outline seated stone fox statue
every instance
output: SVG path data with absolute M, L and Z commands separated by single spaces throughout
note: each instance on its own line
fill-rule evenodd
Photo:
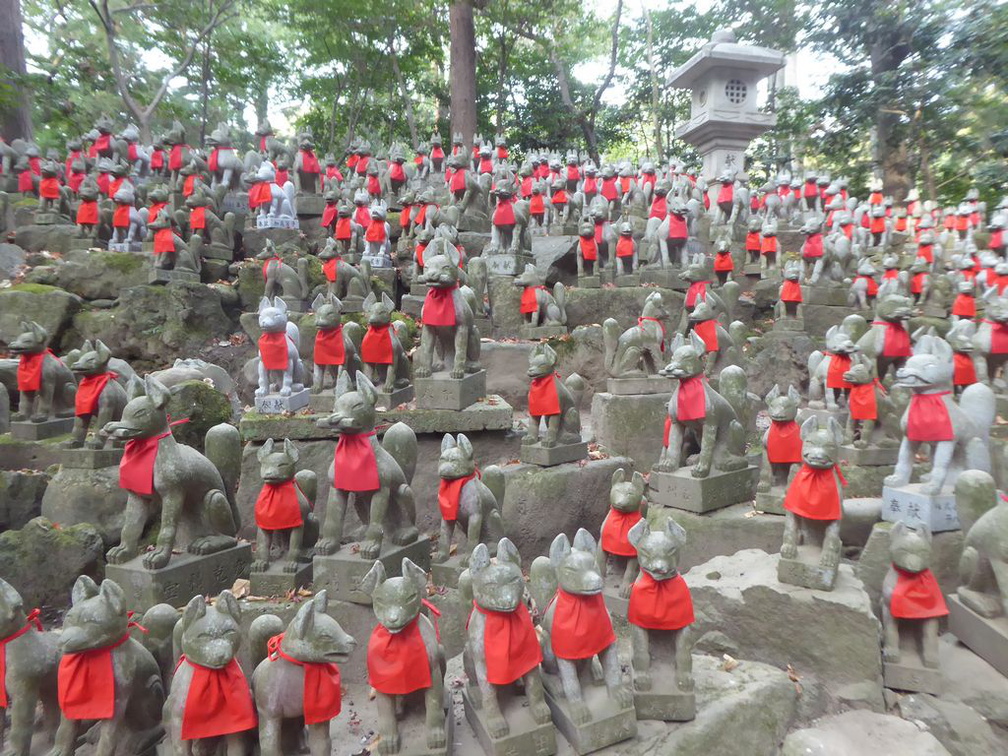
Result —
M 238 474 L 227 460 L 240 459 L 240 454 L 231 456 L 238 441 L 234 426 L 217 426 L 208 430 L 206 449 L 212 459 L 173 439 L 166 409 L 171 393 L 163 384 L 147 375 L 141 388 L 138 381 L 120 421 L 107 424 L 102 431 L 114 440 L 127 442 L 120 467 L 119 485 L 128 495 L 120 544 L 107 552 L 108 563 L 121 564 L 137 556 L 146 527 L 152 522 L 161 521 L 155 547 L 142 558 L 146 569 L 160 569 L 168 564 L 177 541 L 181 541 L 193 554 L 211 554 L 234 546 L 241 520 L 234 498 L 233 486 L 225 484 L 225 479 L 236 482 Z
M 612 318 L 607 318 L 603 324 L 603 341 L 605 349 L 605 366 L 610 376 L 620 378 L 642 377 L 656 375 L 664 365 L 666 354 L 666 322 L 671 316 L 660 292 L 652 292 L 646 299 L 637 325 L 621 332 L 618 322 Z
M 53 418 L 72 417 L 74 413 L 76 385 L 71 372 L 48 348 L 49 335 L 45 328 L 33 321 L 21 321 L 22 332 L 11 341 L 8 348 L 12 354 L 18 356 L 17 381 L 20 398 L 18 410 L 10 419 L 18 421 L 44 422 Z

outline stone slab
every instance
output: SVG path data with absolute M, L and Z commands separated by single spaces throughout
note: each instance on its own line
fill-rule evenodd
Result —
M 847 298 L 849 294 L 849 289 L 842 287 L 834 287 L 814 286 L 806 284 L 802 286 L 803 300 L 804 305 L 818 306 L 847 307 Z
M 804 318 L 782 318 L 774 321 L 772 331 L 779 333 L 789 333 L 797 331 L 804 331 L 805 327 Z
M 114 466 L 118 466 L 123 454 L 123 449 L 119 448 L 103 449 L 95 449 L 82 448 L 78 449 L 66 449 L 62 451 L 60 464 L 66 468 L 75 469 L 96 469 Z
M 602 285 L 602 281 L 600 275 L 597 274 L 593 275 L 586 275 L 577 277 L 576 284 L 577 288 L 592 289 L 599 289 Z
M 899 446 L 887 447 L 870 446 L 865 448 L 860 448 L 847 444 L 840 445 L 839 462 L 856 466 L 894 466 L 898 458 Z
M 295 206 L 296 212 L 299 217 L 314 217 L 322 215 L 326 204 L 324 198 L 320 195 L 305 194 L 295 196 Z
M 232 191 L 225 194 L 223 198 L 221 207 L 223 212 L 232 212 L 239 216 L 245 216 L 249 214 L 250 210 L 248 202 L 248 192 L 241 192 Z
M 323 428 L 318 426 L 318 421 L 327 418 L 330 413 L 317 414 L 283 415 L 266 415 L 250 412 L 246 412 L 239 421 L 239 429 L 243 441 L 264 441 L 269 438 L 288 438 L 293 441 L 304 440 L 312 440 L 337 439 L 339 434 L 336 430 L 327 427 Z
M 519 338 L 527 340 L 537 340 L 562 337 L 569 333 L 567 326 L 561 325 L 543 325 L 535 327 L 528 325 L 522 325 L 519 332 Z
M 67 434 L 73 430 L 74 418 L 53 418 L 42 422 L 22 421 L 10 421 L 10 435 L 15 439 L 25 441 L 35 441 L 48 439 Z
M 159 603 L 167 603 L 176 606 L 182 606 L 195 595 L 215 595 L 225 588 L 231 588 L 235 580 L 247 576 L 252 557 L 250 543 L 240 543 L 236 546 L 208 555 L 195 555 L 188 552 L 173 554 L 168 565 L 161 570 L 148 570 L 142 565 L 143 554 L 121 565 L 107 565 L 105 576 L 116 582 L 125 590 L 127 609 L 142 612 Z
M 413 385 L 409 385 L 403 388 L 395 389 L 389 393 L 376 389 L 376 408 L 380 410 L 386 410 L 396 408 L 413 400 L 415 395 L 415 390 Z
M 524 696 L 517 696 L 512 685 L 498 687 L 497 697 L 500 710 L 509 727 L 509 734 L 495 739 L 488 731 L 483 709 L 475 707 L 466 687 L 462 688 L 462 697 L 465 716 L 485 754 L 489 756 L 550 756 L 558 751 L 553 723 L 537 724 L 532 718 L 531 711 Z
M 141 241 L 127 242 L 118 242 L 108 241 L 108 250 L 116 252 L 138 254 L 143 252 L 143 244 Z
M 947 596 L 949 631 L 953 634 L 966 646 L 1003 675 L 1008 676 L 1008 617 L 1003 616 L 992 619 L 984 618 L 962 603 L 956 595 Z
M 883 661 L 883 681 L 886 688 L 914 693 L 926 693 L 934 695 L 939 695 L 941 691 L 941 674 L 939 669 L 923 667 L 917 655 L 904 650 L 901 654 L 901 663 Z
M 234 250 L 229 246 L 222 244 L 205 244 L 202 249 L 202 255 L 205 259 L 226 261 L 231 262 L 234 256 Z
M 677 268 L 646 268 L 641 273 L 641 281 L 646 284 L 652 284 L 661 287 L 680 291 L 684 291 L 688 289 L 690 284 L 682 278 Z
M 701 514 L 742 502 L 752 501 L 758 473 L 758 467 L 750 465 L 743 469 L 729 472 L 712 471 L 707 478 L 693 478 L 688 466 L 672 472 L 661 472 L 652 469 L 649 479 L 648 500 L 656 504 Z
M 263 572 L 250 571 L 250 595 L 262 597 L 283 597 L 298 589 L 311 584 L 313 579 L 313 566 L 311 562 L 299 563 L 298 568 L 295 572 L 286 571 L 287 560 L 278 560 L 270 563 L 269 568 Z
M 460 576 L 464 568 L 462 564 L 462 557 L 457 553 L 451 555 L 445 562 L 436 562 L 432 560 L 430 568 L 432 583 L 437 586 L 443 586 L 449 588 L 457 588 Z
M 175 270 L 159 268 L 154 268 L 149 272 L 148 281 L 149 284 L 165 284 L 177 282 L 196 283 L 200 283 L 200 275 L 194 272 L 182 270 Z
M 641 277 L 639 273 L 631 273 L 633 274 L 615 275 L 614 278 L 614 282 L 617 287 L 633 287 L 640 286 L 642 282 Z
M 794 559 L 780 558 L 777 572 L 778 580 L 782 583 L 820 591 L 831 591 L 836 581 L 837 569 L 826 569 L 821 566 L 819 561 L 821 548 L 801 544 L 798 548 L 798 557 Z
M 696 717 L 696 696 L 694 692 L 683 692 L 676 686 L 674 674 L 657 675 L 652 678 L 652 691 L 634 691 L 634 701 L 637 720 L 656 720 L 668 722 L 690 721 Z
M 425 298 L 431 287 L 429 284 L 424 283 L 412 282 L 410 286 L 409 295 L 410 296 L 422 299 L 421 300 Z
M 773 487 L 767 492 L 757 492 L 755 499 L 755 508 L 760 511 L 767 514 L 782 515 L 786 514 L 783 505 L 786 493 L 786 489 L 782 486 Z
M 308 407 L 312 413 L 326 415 L 332 413 L 334 407 L 335 397 L 333 389 L 327 389 L 317 393 L 310 393 Z
M 653 395 L 662 394 L 670 398 L 675 383 L 674 379 L 658 375 L 648 376 L 625 378 L 607 378 L 607 390 L 609 394 L 616 396 Z
M 929 526 L 932 533 L 942 532 L 961 529 L 955 503 L 955 495 L 950 491 L 941 493 L 936 496 L 925 494 L 920 483 L 913 483 L 900 487 L 884 486 L 882 494 L 883 503 L 882 520 L 890 522 L 902 522 L 915 527 L 923 523 Z
M 298 230 L 300 226 L 297 218 L 280 217 L 269 215 L 256 215 L 256 229 L 281 229 Z
M 380 422 L 390 424 L 401 421 L 409 425 L 417 434 L 432 433 L 494 431 L 509 431 L 513 424 L 513 408 L 498 395 L 489 395 L 461 410 L 437 410 L 416 408 L 409 405 L 379 412 Z
M 53 225 L 60 222 L 60 215 L 56 213 L 36 212 L 34 218 L 34 223 L 37 225 Z M 64 222 L 69 222 L 65 220 Z
M 487 262 L 487 267 L 489 275 L 502 275 L 513 276 L 521 273 L 524 269 L 526 264 L 530 264 L 534 263 L 534 259 L 531 254 L 523 253 L 516 254 L 506 253 L 498 253 L 494 254 L 485 254 L 481 257 Z
M 561 690 L 559 679 L 544 672 L 544 681 L 546 689 L 546 701 L 552 713 L 554 724 L 576 753 L 581 756 L 630 739 L 637 735 L 636 715 L 633 708 L 618 709 L 603 684 L 582 682 L 583 698 L 593 717 L 587 724 L 577 724 L 571 715 L 568 701 L 561 695 L 553 695 Z
M 434 373 L 428 378 L 415 378 L 414 383 L 417 409 L 421 409 L 462 411 L 486 396 L 486 370 L 481 370 L 475 373 L 467 374 L 461 379 L 452 379 L 447 371 Z
M 99 243 L 96 239 L 86 238 L 74 237 L 68 240 L 69 250 L 86 250 L 94 248 L 101 248 Z M 151 243 L 151 253 L 153 250 L 153 243 Z
M 819 427 L 825 427 L 831 417 L 835 419 L 843 427 L 847 421 L 848 411 L 846 407 L 839 407 L 834 410 L 805 407 L 800 407 L 797 412 L 796 421 L 799 425 L 803 424 L 809 417 L 815 416 L 819 424 Z
M 277 392 L 255 397 L 255 411 L 264 415 L 294 413 L 308 406 L 310 397 L 308 389 L 303 389 L 284 397 Z
M 359 543 L 343 544 L 337 553 L 330 555 L 316 555 L 313 560 L 314 583 L 315 589 L 327 589 L 331 598 L 363 605 L 371 605 L 371 597 L 359 590 L 360 582 L 373 565 L 375 560 L 364 559 L 359 555 Z M 389 539 L 384 540 L 379 558 L 385 568 L 388 577 L 401 575 L 402 558 L 406 557 L 425 570 L 429 569 L 430 564 L 431 542 L 423 536 L 407 546 L 395 546 Z
M 591 408 L 592 428 L 596 441 L 610 453 L 632 457 L 639 469 L 649 469 L 658 459 L 661 451 L 663 438 L 663 418 L 667 412 L 667 404 L 672 394 L 634 394 L 625 396 L 615 395 L 609 392 L 598 392 L 592 397 Z
M 544 447 L 541 442 L 534 444 L 522 444 L 519 456 L 520 462 L 546 467 L 550 467 L 572 462 L 576 462 L 587 458 L 587 443 L 583 441 L 569 444 L 561 444 L 551 447 Z

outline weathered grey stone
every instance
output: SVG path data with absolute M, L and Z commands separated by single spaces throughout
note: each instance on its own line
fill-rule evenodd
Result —
M 17 245 L 5 242 L 0 242 L 0 278 L 12 278 L 19 267 L 25 264 L 25 251 Z
M 265 415 L 251 411 L 244 413 L 239 423 L 239 427 L 243 441 L 264 441 L 269 438 L 288 438 L 295 441 L 318 439 L 337 439 L 337 434 L 330 428 L 322 428 L 317 425 L 318 420 L 325 418 L 330 413 L 292 415 Z
M 792 732 L 784 739 L 780 756 L 808 756 L 812 755 L 833 756 L 863 756 L 871 753 L 889 756 L 948 756 L 949 752 L 933 735 L 920 729 L 914 724 L 899 718 L 867 711 L 850 711 L 839 715 L 826 717 L 816 722 L 814 726 Z
M 63 254 L 70 250 L 72 241 L 78 232 L 75 225 L 58 224 L 54 225 L 19 224 L 16 230 L 14 242 L 28 252 L 48 251 L 52 253 Z
M 882 710 L 880 625 L 872 611 L 869 596 L 849 565 L 841 565 L 834 589 L 830 591 L 813 591 L 777 581 L 779 555 L 746 549 L 728 557 L 717 557 L 693 568 L 685 575 L 693 596 L 697 619 L 694 629 L 698 635 L 717 629 L 737 643 L 743 658 L 756 658 L 783 668 L 790 665 L 800 677 L 813 677 L 819 686 L 806 685 L 801 707 L 805 715 L 826 711 L 837 702 L 839 688 L 852 683 L 870 682 L 876 686 L 874 709 Z
M 900 487 L 884 487 L 882 494 L 883 505 L 882 518 L 889 522 L 904 522 L 912 527 L 918 527 L 923 523 L 934 533 L 959 530 L 960 525 L 956 508 L 955 496 L 950 492 L 933 495 L 924 493 L 922 483 L 911 483 Z
M 874 446 L 867 448 L 859 448 L 844 443 L 840 448 L 840 454 L 839 459 L 841 463 L 858 466 L 883 466 L 890 467 L 894 466 L 898 455 L 898 446 L 888 447 L 880 447 Z
M 413 382 L 416 395 L 416 404 L 419 409 L 448 410 L 460 411 L 469 407 L 486 395 L 486 370 L 482 370 L 469 374 L 460 379 L 452 379 L 446 371 L 435 373 L 429 378 L 418 378 Z
M 81 307 L 81 301 L 79 297 L 54 287 L 31 284 L 20 284 L 4 290 L 0 291 L 0 342 L 9 343 L 22 331 L 20 324 L 28 315 L 46 330 L 50 338 L 50 346 L 56 351 L 64 334 L 70 325 L 72 319 Z
M 0 535 L 0 576 L 21 593 L 26 608 L 43 607 L 62 609 L 67 605 L 72 585 L 80 574 L 100 579 L 103 564 L 104 546 L 101 536 L 93 526 L 86 524 L 57 527 L 43 516 L 30 521 L 21 530 L 8 530 Z
M 513 422 L 513 411 L 510 405 L 500 397 L 490 394 L 460 410 L 414 408 L 411 404 L 386 410 L 380 412 L 380 422 L 390 424 L 401 421 L 407 423 L 417 434 L 430 433 L 489 431 L 511 430 Z
M 1004 675 L 1008 676 L 1008 619 L 1004 616 L 988 618 L 982 616 L 961 602 L 957 594 L 946 597 L 949 610 L 949 630 L 963 643 L 975 653 Z
M 302 389 L 285 396 L 278 393 L 273 393 L 255 397 L 255 411 L 260 414 L 269 415 L 295 413 L 307 407 L 309 402 L 309 389 Z
M 10 426 L 10 433 L 14 439 L 24 441 L 39 441 L 63 436 L 71 432 L 74 424 L 74 418 L 51 418 L 41 422 L 27 421 L 11 421 Z
M 514 686 L 501 686 L 498 696 L 498 703 L 502 715 L 508 723 L 510 728 L 508 734 L 498 738 L 492 737 L 486 724 L 485 709 L 474 705 L 466 687 L 462 689 L 463 704 L 466 718 L 486 756 L 509 756 L 509 754 L 527 754 L 537 756 L 549 756 L 555 753 L 557 747 L 555 729 L 551 722 L 540 725 L 533 720 L 530 709 L 525 698 L 515 694 Z
M 292 572 L 286 570 L 286 562 L 278 560 L 271 563 L 266 571 L 260 572 L 250 572 L 249 576 L 250 584 L 250 595 L 261 597 L 283 597 L 298 589 L 311 584 L 313 579 L 313 571 L 311 562 L 300 563 L 297 570 Z
M 619 378 L 608 378 L 606 383 L 609 394 L 617 396 L 665 395 L 667 400 L 674 387 L 674 380 L 664 376 L 656 375 L 654 376 Z
M 807 386 L 808 382 L 807 361 L 809 356 L 817 347 L 815 343 L 806 333 L 790 334 L 787 339 L 761 339 L 750 348 L 750 358 L 746 366 L 749 390 L 763 397 L 776 384 L 783 386 L 792 385 L 799 387 Z
M 744 549 L 759 549 L 769 553 L 779 549 L 783 534 L 784 518 L 775 515 L 755 513 L 750 504 L 738 504 L 704 514 L 698 514 L 682 510 L 660 507 L 650 507 L 648 518 L 652 528 L 664 528 L 664 518 L 671 517 L 687 531 L 687 541 L 681 548 L 679 554 L 679 566 L 681 571 L 685 571 L 716 556 L 729 556 Z
M 65 257 L 54 265 L 48 282 L 87 300 L 102 299 L 116 299 L 122 289 L 147 283 L 149 264 L 145 264 L 144 257 L 135 254 L 114 252 L 104 250 L 75 250 L 67 253 Z
M 662 446 L 664 423 L 670 394 L 659 394 L 628 396 L 619 396 L 608 393 L 597 393 L 592 397 L 591 410 L 592 428 L 596 441 L 610 453 L 632 457 L 641 469 L 650 469 L 658 459 Z
M 1008 727 L 1008 678 L 963 645 L 950 633 L 939 638 L 939 661 L 944 685 L 941 699 L 965 704 L 1002 729 Z
M 587 458 L 587 442 L 582 442 L 567 444 L 560 444 L 550 447 L 544 446 L 541 442 L 533 444 L 523 444 L 519 454 L 520 462 L 544 467 L 548 467 L 574 463 Z
M 367 605 L 371 605 L 371 596 L 358 589 L 361 581 L 374 564 L 374 560 L 361 558 L 356 543 L 344 544 L 339 551 L 331 555 L 316 555 L 313 560 L 314 585 L 318 589 L 325 588 L 331 596 L 337 600 Z M 379 557 L 389 578 L 400 575 L 403 558 L 408 558 L 426 571 L 430 566 L 431 544 L 429 539 L 422 537 L 414 542 L 400 547 L 386 539 L 382 544 L 382 550 Z
M 17 471 L 0 471 L 0 530 L 16 530 L 22 528 L 31 520 L 40 514 L 42 499 L 50 478 L 47 473 L 30 470 L 19 470 Z
M 975 710 L 959 702 L 949 701 L 927 694 L 914 694 L 901 697 L 897 704 L 897 711 L 906 720 L 923 723 L 927 728 L 953 756 L 994 756 L 1005 753 L 1008 743 L 1006 736 L 998 737 L 986 719 Z
M 60 464 L 65 468 L 93 470 L 109 467 L 118 466 L 123 454 L 123 448 L 98 449 L 80 448 L 63 450 Z
M 189 421 L 173 427 L 173 434 L 179 442 L 202 450 L 205 436 L 208 430 L 222 423 L 229 423 L 232 419 L 232 405 L 226 395 L 202 380 L 188 380 L 171 386 L 171 395 L 167 409 L 173 420 L 187 419 Z
M 55 464 L 59 464 L 62 451 L 60 437 L 38 441 L 23 441 L 15 439 L 9 434 L 2 434 L 0 438 L 0 469 L 7 470 L 19 470 L 28 468 L 40 470 Z
M 845 496 L 842 502 L 843 515 L 840 526 L 841 540 L 845 547 L 862 547 L 867 543 L 874 527 L 880 520 L 881 516 L 882 502 L 880 498 L 849 498 Z
M 672 472 L 651 471 L 649 478 L 648 499 L 654 504 L 701 514 L 732 505 L 753 500 L 759 468 L 751 465 L 744 469 L 728 472 L 712 470 L 709 476 L 702 478 L 693 477 L 689 467 L 683 467 Z
M 186 283 L 195 284 L 200 282 L 200 274 L 192 271 L 177 269 L 152 268 L 147 277 L 146 283 L 153 284 L 171 284 Z
M 823 339 L 827 330 L 834 325 L 839 325 L 851 312 L 849 307 L 811 305 L 805 304 L 803 308 L 806 334 L 817 339 Z
M 554 725 L 579 756 L 597 751 L 608 746 L 626 741 L 637 735 L 637 723 L 634 708 L 621 709 L 600 681 L 582 681 L 581 688 L 584 702 L 591 713 L 591 719 L 584 723 L 576 723 L 571 712 L 569 700 L 561 693 L 558 676 L 544 674 L 546 701 L 550 708 Z

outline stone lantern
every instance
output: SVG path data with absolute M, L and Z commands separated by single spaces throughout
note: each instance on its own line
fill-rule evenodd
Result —
M 670 75 L 668 83 L 673 87 L 692 89 L 690 121 L 676 128 L 676 136 L 697 148 L 703 158 L 702 175 L 710 181 L 726 172 L 741 173 L 744 169 L 744 152 L 752 139 L 773 127 L 776 122 L 775 114 L 760 112 L 757 107 L 756 94 L 758 82 L 784 68 L 786 60 L 784 53 L 767 48 L 737 43 L 735 35 L 730 29 L 714 33 L 710 42 Z

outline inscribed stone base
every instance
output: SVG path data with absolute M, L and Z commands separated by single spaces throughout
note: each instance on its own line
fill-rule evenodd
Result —
M 659 674 L 657 670 L 652 670 L 651 690 L 647 691 L 634 690 L 634 701 L 637 720 L 657 720 L 669 722 L 690 721 L 696 717 L 696 697 L 694 691 L 686 692 L 679 690 L 674 675 L 671 670 L 666 674 Z
M 393 409 L 414 399 L 414 385 L 408 385 L 406 387 L 395 389 L 390 393 L 386 393 L 376 387 L 376 408 L 386 410 Z
M 587 458 L 587 443 L 582 441 L 568 444 L 558 444 L 552 447 L 543 446 L 541 442 L 527 445 L 523 444 L 520 449 L 519 458 L 521 462 L 546 467 L 554 466 L 570 462 L 575 462 Z
M 641 285 L 641 276 L 639 272 L 629 274 L 615 275 L 614 282 L 617 287 L 636 287 Z
M 743 469 L 729 472 L 713 471 L 705 478 L 693 478 L 689 467 L 683 467 L 673 472 L 662 472 L 652 469 L 649 480 L 648 500 L 656 504 L 701 514 L 752 499 L 759 469 L 751 465 Z
M 99 449 L 78 448 L 80 449 L 66 449 L 61 452 L 61 466 L 71 469 L 97 469 L 119 465 L 123 453 L 123 448 Z
M 576 285 L 578 288 L 591 289 L 596 289 L 601 288 L 602 282 L 600 275 L 596 273 L 597 274 L 580 276 L 577 279 Z
M 248 202 L 248 192 L 242 192 L 230 191 L 224 195 L 222 202 L 222 208 L 223 212 L 232 212 L 240 216 L 244 216 L 249 214 L 250 210 Z
M 663 432 L 663 423 L 655 419 L 665 417 L 671 393 L 619 395 L 600 391 L 593 396 L 591 406 L 592 427 L 596 441 L 611 454 L 628 456 L 634 459 L 638 468 L 644 470 L 649 469 L 658 460 L 662 446 Z
M 441 433 L 474 432 L 488 430 L 506 431 L 511 429 L 513 424 L 513 408 L 498 395 L 489 395 L 461 410 L 439 410 L 414 408 L 410 407 L 394 408 L 380 412 L 380 422 L 389 424 L 401 421 L 409 425 L 417 434 L 428 433 Z
M 936 495 L 924 494 L 921 483 L 913 483 L 899 487 L 884 486 L 882 494 L 883 503 L 882 520 L 890 522 L 903 522 L 916 528 L 922 523 L 927 525 L 933 533 L 955 530 L 960 528 L 954 493 L 950 491 L 944 491 Z
M 519 332 L 519 338 L 527 340 L 536 340 L 553 338 L 565 336 L 569 333 L 567 326 L 563 325 L 543 325 L 535 327 L 528 325 L 522 325 Z
M 681 291 L 687 290 L 690 284 L 680 277 L 680 271 L 676 268 L 647 268 L 641 272 L 641 281 L 646 284 L 652 284 L 665 288 Z
M 181 606 L 195 595 L 215 595 L 225 588 L 231 588 L 235 580 L 247 576 L 251 558 L 251 543 L 240 543 L 236 546 L 208 555 L 195 555 L 188 552 L 173 554 L 167 566 L 158 570 L 149 570 L 142 565 L 143 554 L 121 565 L 106 565 L 106 577 L 121 585 L 126 595 L 126 609 L 142 612 L 159 603 Z
M 256 215 L 256 228 L 261 229 L 281 229 L 298 230 L 300 226 L 297 218 L 268 215 L 260 215 Z
M 591 720 L 584 724 L 577 723 L 572 716 L 569 703 L 562 693 L 562 687 L 557 676 L 543 673 L 546 690 L 546 700 L 552 713 L 554 724 L 578 755 L 583 756 L 606 747 L 635 737 L 637 733 L 637 722 L 634 708 L 619 709 L 615 700 L 610 697 L 604 684 L 587 682 L 582 683 L 583 698 L 592 716 Z
M 956 595 L 949 595 L 947 599 L 949 614 L 949 631 L 978 656 L 996 669 L 1003 675 L 1008 676 L 1008 617 L 1002 616 L 991 619 L 983 617 L 964 605 Z
M 300 588 L 312 584 L 313 572 L 311 562 L 299 562 L 297 571 L 290 572 L 285 569 L 288 563 L 287 559 L 280 559 L 270 563 L 269 568 L 263 572 L 250 572 L 250 595 L 261 597 L 283 597 Z
M 622 378 L 607 378 L 607 390 L 609 394 L 616 396 L 651 395 L 662 394 L 670 396 L 675 383 L 673 379 L 658 375 Z
M 872 446 L 864 448 L 859 448 L 849 444 L 840 445 L 839 460 L 841 464 L 845 462 L 853 466 L 894 466 L 898 458 L 899 446 L 886 447 Z
M 441 371 L 434 373 L 428 378 L 415 378 L 414 383 L 417 409 L 448 410 L 459 411 L 469 407 L 486 396 L 486 370 L 479 370 L 478 372 L 466 374 L 462 379 L 451 378 L 448 371 Z
M 941 674 L 939 668 L 929 668 L 924 666 L 916 650 L 901 649 L 900 662 L 896 663 L 883 660 L 883 684 L 887 688 L 914 693 L 926 693 L 934 695 L 939 695 L 941 691 Z
M 263 415 L 290 413 L 296 412 L 308 406 L 309 402 L 309 390 L 304 388 L 299 391 L 295 391 L 287 396 L 283 396 L 278 393 L 273 393 L 255 397 L 255 411 Z
M 444 586 L 450 588 L 457 588 L 460 575 L 465 568 L 462 565 L 462 557 L 457 553 L 451 555 L 445 562 L 431 562 L 430 570 L 433 584 L 437 586 Z M 456 529 L 456 532 L 461 525 L 459 524 Z
M 500 710 L 509 727 L 509 733 L 499 738 L 490 735 L 485 718 L 485 710 L 475 706 L 465 686 L 462 691 L 463 704 L 466 717 L 486 755 L 491 756 L 550 756 L 556 753 L 557 747 L 554 727 L 552 723 L 539 724 L 534 721 L 525 697 L 516 695 L 514 685 L 497 687 L 497 697 Z
M 837 573 L 837 568 L 824 568 L 820 563 L 822 548 L 810 545 L 800 545 L 798 549 L 798 557 L 794 559 L 780 558 L 777 574 L 779 582 L 799 586 L 813 590 L 831 591 L 836 581 Z
M 148 278 L 148 284 L 154 284 L 179 282 L 196 283 L 200 283 L 200 274 L 191 271 L 157 268 L 153 268 L 150 272 Z
M 767 514 L 784 515 L 785 511 L 783 506 L 786 490 L 785 486 L 773 486 L 769 492 L 756 492 L 755 503 L 756 509 Z
M 534 264 L 534 258 L 529 253 L 520 253 L 516 254 L 508 253 L 497 253 L 495 254 L 484 254 L 483 258 L 487 263 L 487 267 L 489 275 L 507 275 L 512 276 L 521 273 L 524 269 L 526 264 Z
M 74 418 L 53 418 L 41 422 L 23 421 L 10 421 L 10 435 L 15 439 L 26 441 L 34 441 L 52 438 L 69 433 L 73 430 Z
M 339 551 L 331 555 L 316 555 L 313 560 L 314 585 L 317 590 L 323 588 L 327 589 L 331 598 L 363 605 L 371 605 L 371 597 L 359 589 L 360 582 L 374 564 L 374 560 L 361 558 L 358 543 L 342 545 Z M 431 542 L 422 536 L 414 542 L 404 546 L 397 546 L 385 537 L 379 558 L 385 568 L 388 577 L 400 576 L 402 560 L 405 556 L 426 571 L 430 566 Z

